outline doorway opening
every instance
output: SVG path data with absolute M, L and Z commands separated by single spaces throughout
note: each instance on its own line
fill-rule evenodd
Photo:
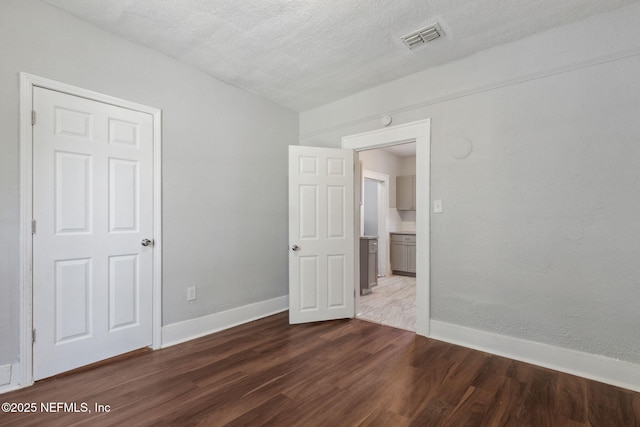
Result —
M 356 318 L 416 332 L 416 187 L 415 183 L 416 167 L 416 141 L 407 143 L 359 151 L 360 177 L 360 255 L 358 260 L 360 273 L 360 294 L 356 301 Z
M 430 145 L 431 119 L 426 119 L 342 137 L 342 149 L 355 150 L 355 167 L 356 183 L 360 182 L 360 171 L 358 167 L 358 153 L 368 150 L 415 142 L 416 166 L 415 181 L 415 209 L 421 213 L 415 218 L 416 282 L 416 312 L 415 331 L 418 335 L 429 336 L 430 332 L 430 247 L 429 243 L 430 229 Z M 355 260 L 360 258 L 359 229 L 359 215 L 355 215 L 355 234 L 354 238 Z M 360 269 L 354 269 L 354 292 L 356 296 L 355 305 L 359 304 L 360 292 L 357 292 L 360 281 Z M 359 207 L 360 195 L 360 185 L 355 185 L 355 196 L 354 201 L 356 212 Z

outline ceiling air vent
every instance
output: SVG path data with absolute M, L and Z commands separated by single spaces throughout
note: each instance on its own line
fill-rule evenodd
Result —
M 436 23 L 434 24 L 416 31 L 404 36 L 400 39 L 411 49 L 413 49 L 423 45 L 442 36 L 443 34 L 442 30 L 439 25 Z

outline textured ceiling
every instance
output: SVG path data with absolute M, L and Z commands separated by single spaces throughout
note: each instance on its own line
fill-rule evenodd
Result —
M 501 44 L 515 40 L 561 25 L 614 9 L 640 0 L 43 0 L 48 3 L 109 31 L 167 54 L 230 84 L 254 92 L 295 111 L 303 111 L 416 72 Z M 446 36 L 412 51 L 400 42 L 399 37 L 436 21 L 441 24 Z

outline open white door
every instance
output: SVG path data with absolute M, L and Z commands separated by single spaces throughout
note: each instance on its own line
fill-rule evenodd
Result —
M 299 146 L 289 146 L 289 323 L 300 323 L 354 317 L 355 286 L 354 281 L 354 192 L 353 151 L 349 150 Z

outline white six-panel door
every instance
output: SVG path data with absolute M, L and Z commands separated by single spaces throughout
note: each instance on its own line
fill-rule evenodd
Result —
M 353 317 L 354 313 L 354 195 L 353 150 L 348 150 L 298 146 L 289 146 L 289 272 L 290 324 Z
M 33 245 L 33 323 L 36 335 L 33 351 L 33 374 L 35 380 L 40 379 L 152 344 L 152 293 L 153 245 L 141 246 L 142 239 L 153 240 L 153 119 L 151 115 L 46 89 L 35 87 L 32 98 L 37 121 L 33 129 L 33 216 L 36 222 Z

